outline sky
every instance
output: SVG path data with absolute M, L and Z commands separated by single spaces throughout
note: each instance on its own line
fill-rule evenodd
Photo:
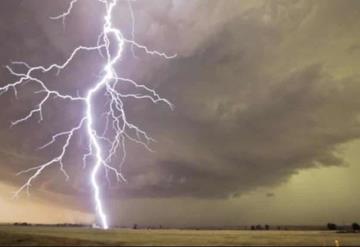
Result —
M 172 0 L 137 0 L 132 3 L 134 11 L 135 40 L 152 48 L 177 55 L 176 59 L 168 60 L 146 55 L 143 51 L 135 49 L 136 58 L 128 49 L 118 68 L 124 76 L 133 78 L 155 89 L 175 105 L 174 112 L 160 104 L 154 105 L 146 101 L 127 100 L 128 117 L 150 133 L 157 141 L 153 144 L 154 154 L 140 146 L 129 144 L 126 162 L 122 171 L 128 182 L 102 184 L 105 202 L 112 225 L 208 226 L 263 224 L 324 224 L 328 222 L 349 223 L 360 220 L 359 167 L 360 155 L 359 95 L 360 89 L 358 67 L 360 63 L 360 2 L 355 0 L 309 1 Z M 18 171 L 29 168 L 49 159 L 59 152 L 60 142 L 44 150 L 36 149 L 49 140 L 53 134 L 76 121 L 84 110 L 80 106 L 54 100 L 46 105 L 42 123 L 36 115 L 25 123 L 10 128 L 11 122 L 23 116 L 40 101 L 35 86 L 30 83 L 18 89 L 18 98 L 10 91 L 0 96 L 0 165 L 0 222 L 22 221 L 48 223 L 63 222 L 92 222 L 94 218 L 89 176 L 90 170 L 81 168 L 81 156 L 86 145 L 84 133 L 77 134 L 65 159 L 65 166 L 72 178 L 66 182 L 57 166 L 47 169 L 32 185 L 30 198 L 24 194 L 14 201 L 11 196 L 27 179 L 27 175 L 15 176 Z M 15 80 L 4 67 L 12 61 L 25 61 L 32 65 L 61 63 L 77 45 L 94 45 L 102 24 L 103 9 L 96 0 L 80 0 L 64 23 L 48 19 L 66 10 L 69 0 L 2 0 L 0 4 L 0 65 L 0 86 Z M 86 92 L 99 75 L 102 64 L 98 54 L 83 55 L 75 59 L 72 66 L 58 74 L 42 75 L 52 88 L 66 92 Z M 131 19 L 126 1 L 119 1 L 114 22 L 123 30 L 125 36 L 131 36 Z M 120 162 L 122 155 L 118 155 L 114 163 Z

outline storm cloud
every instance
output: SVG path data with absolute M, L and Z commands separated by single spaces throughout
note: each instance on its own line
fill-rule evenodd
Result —
M 149 153 L 141 147 L 129 144 L 128 158 L 122 171 L 129 182 L 116 185 L 108 192 L 112 197 L 121 196 L 143 198 L 153 197 L 166 198 L 178 197 L 215 198 L 236 197 L 260 187 L 278 185 L 300 170 L 321 166 L 339 166 L 344 165 L 338 146 L 359 137 L 360 86 L 356 69 L 351 73 L 343 73 L 337 62 L 355 63 L 359 61 L 359 52 L 356 48 L 359 40 L 359 13 L 352 10 L 360 7 L 358 1 L 348 1 L 345 7 L 337 1 L 172 1 L 158 0 L 156 6 L 146 1 L 134 1 L 136 21 L 136 38 L 149 46 L 179 55 L 171 61 L 146 56 L 137 50 L 140 59 L 134 59 L 128 53 L 120 65 L 124 73 L 148 84 L 174 103 L 176 110 L 170 111 L 166 106 L 128 100 L 129 117 L 150 133 L 158 141 L 152 148 L 157 152 Z M 80 3 L 67 21 L 64 30 L 61 23 L 55 23 L 47 18 L 66 7 L 66 1 L 1 1 L 1 36 L 1 64 L 6 65 L 13 59 L 29 61 L 34 64 L 62 61 L 75 45 L 83 42 L 90 43 L 96 41 L 96 19 L 91 19 L 98 10 L 95 3 L 89 4 Z M 56 151 L 57 145 L 46 152 L 35 150 L 54 133 L 78 117 L 81 107 L 69 105 L 62 107 L 56 101 L 47 106 L 47 123 L 38 123 L 36 118 L 25 124 L 9 129 L 9 121 L 25 114 L 36 101 L 36 96 L 32 96 L 33 87 L 27 86 L 19 90 L 19 100 L 10 92 L 0 97 L 3 108 L 0 112 L 0 163 L 3 168 L 0 180 L 19 185 L 26 177 L 14 177 L 15 172 L 47 159 Z M 45 190 L 68 194 L 87 193 L 87 183 L 78 155 L 84 150 L 83 133 L 77 136 L 65 166 L 72 171 L 72 180 L 64 186 L 56 166 L 34 183 Z M 101 65 L 95 56 L 82 57 L 67 74 L 47 78 L 65 90 L 86 90 L 88 82 L 97 77 L 94 71 Z M 119 9 L 119 23 L 129 22 L 125 3 Z M 0 72 L 1 84 L 13 80 L 3 68 Z M 122 24 L 129 36 L 129 26 Z

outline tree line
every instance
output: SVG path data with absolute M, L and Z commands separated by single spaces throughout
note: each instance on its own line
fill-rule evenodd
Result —
M 344 227 L 338 226 L 337 224 L 333 223 L 328 223 L 327 225 L 327 229 L 330 230 L 343 230 Z M 356 222 L 355 222 L 351 224 L 351 228 L 353 232 L 359 232 L 360 230 L 360 225 Z

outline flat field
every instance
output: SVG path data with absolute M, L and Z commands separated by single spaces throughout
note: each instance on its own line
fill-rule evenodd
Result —
M 204 246 L 243 245 L 250 246 L 248 245 L 293 246 L 360 246 L 360 234 L 352 233 L 339 233 L 328 231 L 269 231 L 203 230 L 144 230 L 114 229 L 105 231 L 97 229 L 67 227 L 56 227 L 0 226 L 0 245 L 6 246 L 13 245 L 46 245 L 69 246 L 80 245 L 86 246 L 107 245 L 156 245 L 154 246 L 163 245 L 200 245 Z

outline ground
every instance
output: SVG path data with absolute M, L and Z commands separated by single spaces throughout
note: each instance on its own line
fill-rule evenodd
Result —
M 104 231 L 99 229 L 80 228 L 68 227 L 41 227 L 11 226 L 0 226 L 0 245 L 32 245 L 36 246 L 41 245 L 72 245 L 82 245 L 86 246 L 91 245 L 179 245 L 247 245 L 282 245 L 286 246 L 290 245 L 329 246 L 360 246 L 360 234 L 352 233 L 338 233 L 330 231 L 251 231 L 219 230 L 142 230 L 116 229 Z

